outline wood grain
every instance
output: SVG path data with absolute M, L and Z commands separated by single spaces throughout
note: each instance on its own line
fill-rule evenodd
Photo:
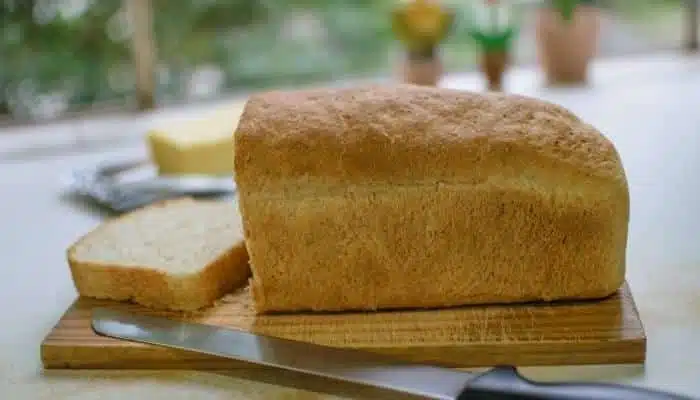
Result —
M 246 288 L 227 296 L 217 305 L 208 310 L 186 315 L 153 311 L 129 304 L 80 298 L 71 306 L 42 343 L 41 356 L 45 369 L 206 369 L 258 368 L 253 365 L 182 351 L 112 339 L 94 334 L 90 324 L 90 312 L 93 307 L 106 305 L 152 315 L 160 315 L 326 345 L 357 348 L 398 356 L 404 359 L 452 367 L 485 367 L 501 364 L 521 366 L 550 365 L 642 363 L 645 359 L 646 343 L 645 333 L 629 288 L 626 283 L 615 295 L 601 301 L 568 303 L 470 307 L 425 311 L 404 311 L 369 313 L 327 314 L 307 314 L 254 316 Z

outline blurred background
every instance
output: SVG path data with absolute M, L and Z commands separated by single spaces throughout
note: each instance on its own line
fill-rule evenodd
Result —
M 0 124 L 26 124 L 117 110 L 143 110 L 176 104 L 204 102 L 269 88 L 366 79 L 384 79 L 391 76 L 396 65 L 398 44 L 391 29 L 390 11 L 397 0 L 9 0 L 0 1 Z M 611 58 L 658 52 L 694 50 L 697 46 L 697 0 L 607 0 L 595 2 L 601 11 L 598 58 Z M 536 64 L 535 12 L 542 2 L 512 1 L 522 12 L 519 32 L 512 49 L 513 65 Z M 443 45 L 443 59 L 447 72 L 465 72 L 478 69 L 475 44 L 457 25 Z M 467 1 L 446 1 L 459 12 L 466 7 Z

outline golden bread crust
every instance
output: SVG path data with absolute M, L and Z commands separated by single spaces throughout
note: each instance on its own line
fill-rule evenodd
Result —
M 245 187 L 252 185 L 264 186 L 294 180 L 344 185 L 392 182 L 443 181 L 474 182 L 476 171 L 519 167 L 523 164 L 546 162 L 567 169 L 564 174 L 579 173 L 587 176 L 618 180 L 625 179 L 615 147 L 593 127 L 584 123 L 565 108 L 544 101 L 517 95 L 497 94 L 480 94 L 463 91 L 420 86 L 400 85 L 334 89 L 318 89 L 283 92 L 268 92 L 252 96 L 246 105 L 235 135 L 235 172 L 237 182 Z
M 624 169 L 615 147 L 602 134 L 560 106 L 520 96 L 499 94 L 478 94 L 453 90 L 412 86 L 368 87 L 269 93 L 253 96 L 245 109 L 235 136 L 235 170 L 240 208 L 253 277 L 251 284 L 257 312 L 316 310 L 325 311 L 425 308 L 489 303 L 598 298 L 614 293 L 624 281 L 629 207 L 629 195 Z

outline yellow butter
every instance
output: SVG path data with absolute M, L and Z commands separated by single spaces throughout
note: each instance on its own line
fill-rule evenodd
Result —
M 177 123 L 167 127 L 151 129 L 146 136 L 152 161 L 156 165 L 159 175 L 177 175 L 196 174 L 219 175 L 232 175 L 234 154 L 233 145 L 233 136 L 245 103 L 223 107 L 204 117 Z

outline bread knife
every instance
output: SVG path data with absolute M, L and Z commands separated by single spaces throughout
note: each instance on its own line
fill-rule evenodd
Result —
M 433 366 L 408 363 L 370 352 L 319 345 L 197 323 L 182 322 L 166 318 L 129 313 L 107 308 L 95 308 L 92 315 L 92 326 L 97 334 L 114 338 L 206 354 L 260 365 L 369 386 L 431 399 L 448 400 L 489 399 L 633 400 L 691 400 L 688 397 L 636 387 L 605 383 L 538 383 L 522 377 L 514 366 L 498 366 L 484 373 L 474 373 Z

